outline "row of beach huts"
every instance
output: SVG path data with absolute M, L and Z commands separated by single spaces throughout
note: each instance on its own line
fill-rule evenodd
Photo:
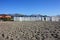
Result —
M 60 17 L 54 16 L 35 16 L 37 17 L 33 16 L 27 16 L 29 17 L 22 16 L 24 17 L 14 17 L 14 21 L 60 21 Z
M 6 20 L 10 21 L 14 20 L 12 21 L 60 21 L 60 16 L 49 16 L 43 15 L 45 16 L 39 15 L 18 15 L 20 14 L 16 15 L 18 14 L 12 15 L 8 14 L 10 15 L 4 14 L 0 14 L 0 20 L 3 20 L 8 21 Z

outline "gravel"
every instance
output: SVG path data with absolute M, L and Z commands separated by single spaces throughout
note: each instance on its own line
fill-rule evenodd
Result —
M 58 22 L 44 22 L 40 21 L 32 22 L 10 22 L 6 21 L 8 22 L 0 22 L 0 40 L 60 40 L 60 23 Z

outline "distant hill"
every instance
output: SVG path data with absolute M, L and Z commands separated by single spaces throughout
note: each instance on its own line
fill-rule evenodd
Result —
M 43 16 L 46 17 L 48 15 L 39 15 L 41 14 L 34 15 L 36 14 L 32 15 L 27 15 L 19 14 L 15 13 L 17 14 L 0 14 L 0 16 L 3 15 L 8 15 L 14 17 L 39 17 Z

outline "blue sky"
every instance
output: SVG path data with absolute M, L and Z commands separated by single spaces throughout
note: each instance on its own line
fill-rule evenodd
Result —
M 29 15 L 34 14 L 49 15 L 49 16 L 56 15 L 60 15 L 60 0 L 0 0 L 0 14 L 5 13 L 7 14 L 11 13 L 9 14 L 17 13 Z

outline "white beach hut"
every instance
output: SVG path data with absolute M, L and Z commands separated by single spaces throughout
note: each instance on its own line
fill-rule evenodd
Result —
M 52 16 L 52 21 L 60 21 L 60 17 L 56 16 Z

